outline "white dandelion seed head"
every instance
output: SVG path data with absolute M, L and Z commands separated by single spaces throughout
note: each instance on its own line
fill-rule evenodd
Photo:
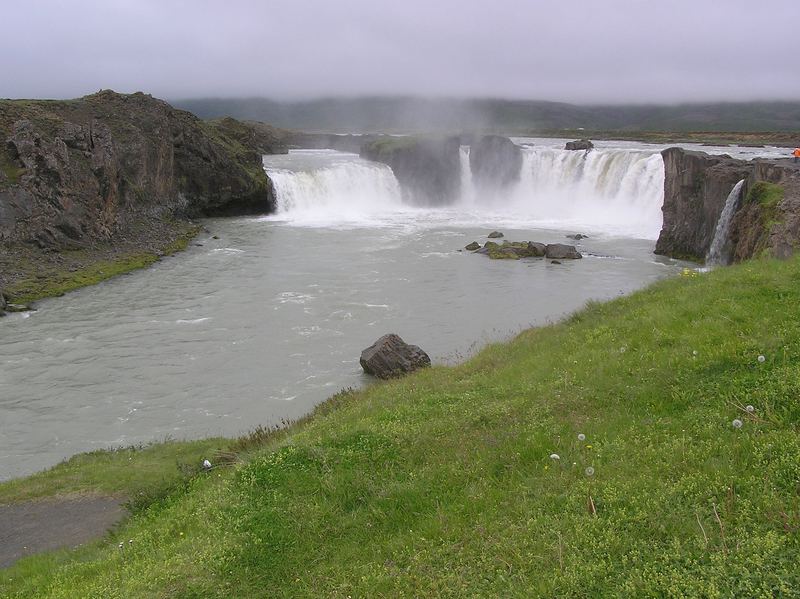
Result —
M 746 408 L 745 408 L 748 413 L 753 413 L 755 409 L 753 405 L 747 405 Z
M 560 456 L 558 454 L 554 453 L 553 453 L 548 457 L 553 460 L 560 460 Z
M 757 357 L 759 363 L 764 363 L 766 359 L 764 355 L 759 355 L 758 358 Z
M 578 436 L 578 440 L 581 441 L 585 441 L 586 437 L 586 435 L 582 433 L 579 433 Z
M 693 350 L 692 354 L 693 356 L 697 356 L 698 355 L 698 351 L 697 350 Z
M 120 542 L 119 544 L 119 548 L 122 549 L 124 545 L 124 543 Z
M 204 459 L 203 463 L 202 464 L 204 469 L 210 469 L 212 466 L 211 462 L 207 459 Z
M 625 352 L 627 348 L 625 346 L 621 346 L 623 347 L 619 347 L 621 348 L 619 349 L 620 353 L 625 353 Z
M 593 476 L 595 471 L 593 467 L 590 466 L 586 468 L 585 473 L 588 476 Z
M 732 426 L 737 429 L 739 429 L 741 428 L 743 424 L 741 420 L 739 419 L 734 419 L 732 422 Z

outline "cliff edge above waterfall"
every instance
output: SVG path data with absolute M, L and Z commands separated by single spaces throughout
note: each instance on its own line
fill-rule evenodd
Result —
M 729 194 L 738 181 L 745 180 L 732 221 L 727 246 L 728 258 L 737 262 L 765 253 L 779 257 L 788 257 L 800 243 L 800 168 L 789 159 L 783 160 L 758 159 L 747 161 L 676 148 L 670 148 L 662 152 L 665 171 L 665 188 L 663 210 L 663 226 L 656 245 L 656 253 L 673 257 L 703 262 L 713 241 L 716 225 Z M 774 186 L 765 194 L 765 185 Z
M 261 154 L 285 151 L 278 131 L 262 123 L 245 123 L 228 118 L 207 122 L 144 93 L 120 94 L 107 90 L 75 100 L 59 101 L 0 100 L 0 243 L 4 249 L 0 261 L 0 288 L 5 288 L 25 278 L 47 277 L 38 266 L 47 261 L 49 271 L 80 252 L 80 261 L 64 265 L 78 270 L 99 260 L 115 260 L 120 252 L 169 252 L 169 246 L 189 232 L 188 219 L 200 216 L 264 213 L 274 210 L 274 191 L 262 167 Z

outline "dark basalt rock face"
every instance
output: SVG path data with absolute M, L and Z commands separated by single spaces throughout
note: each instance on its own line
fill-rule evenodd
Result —
M 736 183 L 745 178 L 739 207 L 731 223 L 730 244 L 733 261 L 742 261 L 766 251 L 777 257 L 787 257 L 800 243 L 800 169 L 789 160 L 764 160 L 745 161 L 675 148 L 662 151 L 665 167 L 665 193 L 663 210 L 663 225 L 654 253 L 704 262 L 714 236 L 716 225 L 728 196 Z M 765 206 L 756 201 L 748 201 L 749 193 L 759 180 L 779 185 L 784 192 L 781 201 L 776 205 Z
M 406 199 L 409 203 L 425 206 L 434 206 L 450 204 L 457 200 L 460 194 L 460 142 L 458 137 L 438 138 L 386 137 L 363 145 L 359 154 L 364 158 L 386 164 L 391 168 L 400 185 Z
M 388 379 L 398 377 L 424 367 L 430 366 L 431 362 L 429 356 L 417 346 L 407 344 L 397 334 L 388 334 L 381 337 L 369 347 L 363 350 L 360 357 L 360 364 L 366 373 L 382 379 Z
M 800 166 L 788 160 L 779 161 L 757 160 L 752 162 L 752 171 L 746 183 L 739 209 L 731 223 L 730 238 L 733 249 L 732 255 L 733 261 L 738 262 L 760 254 L 765 251 L 774 257 L 783 259 L 791 257 L 800 245 Z M 765 185 L 779 187 L 779 196 L 772 201 L 767 198 L 760 197 L 760 190 Z
M 586 139 L 582 139 L 565 143 L 565 150 L 571 150 L 575 151 L 580 150 L 590 150 L 594 148 L 594 144 L 590 140 Z
M 271 212 L 275 208 L 274 190 L 262 167 L 261 154 L 284 150 L 272 128 L 262 124 L 246 124 L 229 118 L 208 123 L 141 92 L 127 95 L 106 91 L 72 101 L 0 101 L 0 243 L 33 243 L 44 249 L 79 248 L 100 240 L 112 239 L 115 234 L 135 235 L 134 225 L 145 226 L 150 219 Z
M 519 180 L 522 163 L 522 149 L 506 137 L 491 135 L 482 137 L 471 145 L 469 157 L 472 174 L 475 185 L 479 190 L 496 189 L 506 187 Z
M 701 152 L 689 151 L 678 148 L 670 148 L 662 152 L 665 169 L 665 188 L 662 229 L 654 253 L 681 258 L 703 261 L 710 247 L 718 220 L 726 200 L 734 185 L 740 180 L 749 177 L 750 164 L 724 156 L 712 156 Z

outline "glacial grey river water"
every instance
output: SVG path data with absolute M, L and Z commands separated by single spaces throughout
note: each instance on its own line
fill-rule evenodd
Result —
M 482 209 L 480 199 L 465 193 L 464 203 L 447 209 L 423 210 L 406 208 L 389 169 L 337 152 L 300 152 L 265 160 L 279 193 L 280 212 L 273 217 L 206 220 L 207 229 L 187 251 L 146 269 L 38 304 L 38 312 L 7 316 L 0 323 L 0 480 L 28 474 L 82 451 L 154 441 L 241 433 L 258 426 L 299 418 L 337 390 L 369 384 L 358 363 L 360 351 L 384 333 L 395 332 L 426 350 L 436 364 L 459 361 L 490 341 L 507 339 L 525 327 L 551 322 L 583 306 L 587 300 L 614 298 L 679 271 L 684 265 L 652 254 L 661 200 L 653 150 L 626 158 L 609 150 L 607 161 L 572 173 L 574 154 L 529 156 L 529 161 L 549 161 L 562 170 L 546 179 L 523 178 L 535 209 L 524 211 L 525 188 L 514 192 L 515 209 L 504 209 L 499 201 Z M 565 242 L 565 233 L 590 232 L 580 244 L 585 259 L 554 265 L 545 260 L 497 261 L 457 250 L 500 226 L 510 240 Z M 572 185 L 578 207 L 604 202 L 582 222 L 565 194 L 547 210 L 548 189 Z M 628 167 L 657 178 L 643 187 L 623 182 Z

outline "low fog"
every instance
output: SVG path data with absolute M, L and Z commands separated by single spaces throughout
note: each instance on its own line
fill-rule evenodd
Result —
M 310 0 L 305 2 L 233 0 L 224 3 L 207 0 L 41 0 L 3 4 L 4 33 L 0 38 L 0 97 L 75 97 L 109 87 L 124 93 L 140 90 L 168 99 L 258 96 L 290 101 L 323 96 L 395 95 L 526 98 L 578 103 L 669 103 L 691 101 L 795 100 L 800 98 L 800 70 L 796 40 L 800 4 L 797 0 L 702 2 L 696 0 L 650 1 L 567 1 L 535 2 L 528 0 L 469 1 L 459 0 L 380 2 L 373 0 Z

